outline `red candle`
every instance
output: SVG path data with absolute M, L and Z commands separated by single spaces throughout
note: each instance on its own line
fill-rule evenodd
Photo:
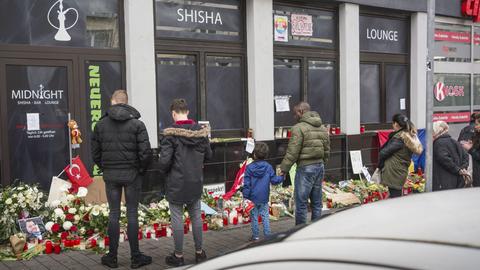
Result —
M 59 244 L 55 244 L 54 249 L 54 253 L 56 254 L 60 254 L 61 250 L 61 248 Z
M 340 127 L 336 127 L 335 132 L 336 136 L 337 135 L 341 134 L 341 130 Z
M 159 227 L 159 224 L 157 223 L 156 222 L 153 226 L 154 230 L 157 231 Z
M 46 241 L 45 246 L 45 253 L 47 254 L 51 254 L 53 250 L 53 246 L 51 241 Z
M 75 247 L 76 246 L 80 245 L 81 240 L 78 238 L 74 240 Z
M 162 225 L 161 227 L 160 234 L 161 237 L 166 237 L 167 235 L 167 229 L 166 225 Z
M 96 247 L 97 244 L 96 239 L 91 239 L 91 246 L 92 248 Z
M 143 238 L 143 234 L 141 228 L 138 233 L 138 240 L 142 240 Z
M 223 224 L 224 226 L 228 226 L 228 217 L 224 216 L 223 219 Z
M 287 132 L 287 138 L 291 138 L 292 133 L 290 128 Z
M 238 218 L 239 217 L 235 216 L 233 218 L 233 225 L 237 225 L 238 223 Z
M 155 232 L 155 236 L 156 238 L 160 238 L 161 236 L 161 230 L 156 230 Z
M 186 222 L 184 225 L 184 234 L 188 234 L 189 228 L 189 226 Z
M 201 215 L 202 220 L 206 220 L 205 219 L 206 216 L 204 210 L 203 212 L 202 210 Z
M 104 238 L 104 242 L 105 246 L 109 245 L 109 237 L 108 236 Z
M 203 224 L 203 231 L 208 231 L 208 224 L 209 223 L 205 222 Z
M 258 222 L 261 223 L 262 221 L 262 217 L 260 216 L 258 216 Z
M 151 233 L 149 230 L 146 235 L 146 238 L 149 239 L 151 238 Z

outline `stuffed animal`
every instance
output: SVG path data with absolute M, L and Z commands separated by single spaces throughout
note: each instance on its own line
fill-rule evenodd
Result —
M 76 121 L 75 120 L 71 120 L 68 122 L 68 126 L 70 130 L 71 142 L 73 144 L 80 144 L 82 143 L 81 134 L 80 130 L 78 129 L 78 125 Z

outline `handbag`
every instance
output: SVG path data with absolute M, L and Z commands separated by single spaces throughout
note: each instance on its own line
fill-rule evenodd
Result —
M 371 178 L 371 181 L 377 184 L 380 184 L 381 182 L 381 171 L 378 167 L 374 172 Z

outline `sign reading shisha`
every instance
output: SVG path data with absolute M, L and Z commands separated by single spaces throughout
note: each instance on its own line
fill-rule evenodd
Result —
M 79 14 L 77 10 L 74 8 L 68 8 L 64 10 L 63 1 L 64 0 L 59 0 L 53 4 L 50 8 L 48 12 L 47 17 L 49 24 L 54 28 L 58 30 L 54 38 L 55 40 L 60 41 L 70 41 L 72 37 L 68 34 L 67 30 L 72 28 L 73 27 L 77 24 L 79 18 Z M 73 14 L 69 11 L 74 11 L 76 17 L 73 24 L 67 27 L 65 25 L 66 17 L 67 13 Z M 57 14 L 58 24 L 58 26 L 57 26 L 51 22 L 50 17 L 53 8 L 57 6 L 58 6 L 58 10 L 56 10 Z

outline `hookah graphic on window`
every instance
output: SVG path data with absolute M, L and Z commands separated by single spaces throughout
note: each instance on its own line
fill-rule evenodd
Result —
M 79 14 L 77 10 L 74 8 L 68 8 L 64 10 L 63 1 L 64 0 L 59 0 L 53 4 L 50 8 L 48 12 L 47 17 L 49 24 L 54 28 L 58 30 L 54 38 L 55 40 L 60 41 L 70 41 L 72 37 L 68 34 L 67 30 L 71 29 L 73 27 L 77 24 L 79 18 Z M 70 11 L 74 12 L 76 17 L 73 24 L 67 27 L 65 26 L 66 16 L 67 14 L 72 14 L 71 12 L 69 13 L 69 11 Z M 54 7 L 55 7 L 58 6 L 58 10 L 56 10 L 57 13 L 58 25 L 57 27 L 50 19 L 50 15 Z

